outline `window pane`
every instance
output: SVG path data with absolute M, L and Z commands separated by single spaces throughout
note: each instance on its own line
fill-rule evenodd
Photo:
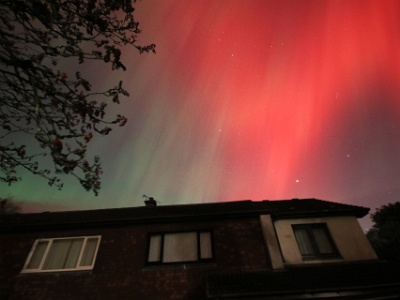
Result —
M 83 244 L 84 239 L 74 239 L 72 240 L 71 240 L 66 261 L 64 267 L 63 266 L 64 269 L 75 268 L 77 265 L 78 260 Z
M 163 258 L 163 262 L 172 262 L 193 261 L 197 261 L 197 235 L 194 231 L 189 233 L 165 234 L 164 239 Z
M 161 235 L 153 235 L 155 236 L 151 236 L 150 241 L 149 249 L 148 262 L 158 262 L 160 261 L 161 245 Z
M 293 231 L 295 232 L 296 239 L 298 243 L 300 250 L 301 254 L 304 255 L 311 255 L 315 254 L 308 234 L 306 229 L 301 228 L 297 228 Z
M 328 234 L 325 228 L 314 228 L 313 231 L 314 236 L 318 247 L 321 254 L 330 254 L 335 252 L 334 248 L 328 236 Z
M 76 267 L 77 259 L 78 261 L 79 253 L 84 239 L 61 239 L 59 240 L 54 240 L 52 244 L 43 267 L 44 270 L 59 269 L 72 268 Z
M 212 258 L 211 236 L 210 232 L 201 232 L 200 235 L 200 255 L 201 259 L 208 259 Z
M 93 264 L 94 256 L 97 246 L 99 238 L 88 238 L 86 242 L 85 248 L 81 259 L 80 266 L 90 266 Z
M 47 246 L 49 242 L 47 241 L 41 241 L 37 243 L 29 263 L 26 268 L 29 269 L 36 269 L 38 268 L 40 264 Z

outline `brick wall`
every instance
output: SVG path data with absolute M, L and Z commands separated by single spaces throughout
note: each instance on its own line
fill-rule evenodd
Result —
M 214 273 L 263 268 L 269 268 L 269 263 L 263 241 L 260 225 L 257 218 L 246 218 L 248 219 L 145 225 L 135 225 L 123 227 L 40 232 L 9 234 L 0 234 L 0 243 L 3 248 L 0 254 L 0 279 L 4 286 L 4 294 L 9 291 L 9 300 L 30 299 L 120 299 L 205 299 L 205 282 L 207 274 Z M 56 272 L 29 274 L 20 274 L 21 270 L 35 239 L 40 238 L 79 236 L 84 235 L 101 235 L 102 237 L 94 269 L 89 271 Z M 211 263 L 198 264 L 151 266 L 145 265 L 148 234 L 152 232 L 195 230 L 202 229 L 213 230 L 215 262 Z

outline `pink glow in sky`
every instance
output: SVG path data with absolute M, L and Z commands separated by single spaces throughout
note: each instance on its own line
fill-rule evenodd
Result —
M 112 86 L 122 78 L 131 95 L 123 104 L 114 109 L 115 114 L 122 112 L 130 119 L 125 127 L 104 138 L 99 137 L 93 141 L 92 152 L 101 155 L 104 166 L 103 188 L 97 198 L 86 192 L 74 182 L 69 182 L 62 192 L 48 188 L 46 183 L 30 177 L 11 187 L 1 187 L 0 196 L 9 195 L 34 205 L 49 203 L 75 208 L 117 207 L 142 205 L 142 194 L 155 197 L 162 205 L 247 199 L 283 199 L 311 197 L 375 208 L 383 204 L 400 200 L 400 1 L 378 0 L 334 0 L 250 1 L 223 0 L 183 1 L 144 0 L 137 3 L 137 16 L 143 30 L 139 41 L 157 43 L 157 55 L 140 55 L 132 48 L 122 53 L 129 71 L 122 73 L 109 73 L 102 68 L 85 70 L 95 75 L 99 85 Z

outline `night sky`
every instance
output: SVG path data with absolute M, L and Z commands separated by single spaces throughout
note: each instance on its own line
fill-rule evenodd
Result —
M 86 77 L 92 76 L 96 86 L 112 87 L 122 79 L 131 96 L 109 110 L 110 116 L 121 112 L 128 117 L 128 123 L 106 137 L 96 136 L 91 143 L 91 155 L 100 154 L 105 172 L 99 197 L 85 191 L 76 181 L 67 179 L 63 191 L 48 187 L 47 181 L 27 175 L 21 183 L 1 186 L 0 197 L 13 196 L 15 200 L 26 202 L 24 209 L 30 211 L 122 207 L 143 205 L 143 194 L 154 197 L 162 205 L 240 200 L 315 198 L 370 207 L 372 212 L 383 204 L 400 200 L 400 1 L 378 0 L 327 0 L 259 1 L 219 0 L 186 1 L 143 0 L 136 3 L 136 15 L 143 31 L 139 38 L 140 43 L 156 43 L 157 54 L 140 54 L 133 48 L 123 49 L 123 55 L 128 71 L 112 72 L 110 66 L 85 66 Z M 369 217 L 362 221 L 363 226 L 369 226 Z

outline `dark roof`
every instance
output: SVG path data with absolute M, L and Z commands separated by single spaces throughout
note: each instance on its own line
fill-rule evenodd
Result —
M 280 219 L 285 218 L 302 217 L 306 216 L 310 217 L 315 216 L 344 215 L 351 215 L 355 216 L 359 218 L 363 217 L 368 214 L 369 208 L 346 204 L 316 199 L 294 199 L 290 200 L 272 201 L 267 201 L 271 211 L 273 217 Z
M 382 296 L 386 293 L 394 295 L 400 296 L 400 265 L 379 261 L 366 261 L 368 262 L 327 264 L 292 266 L 288 266 L 284 269 L 275 271 L 271 270 L 216 274 L 210 275 L 207 280 L 207 295 L 211 298 L 225 298 L 234 299 L 242 297 L 247 298 L 273 295 L 286 296 L 284 299 L 298 299 L 299 295 L 323 293 L 338 293 L 338 295 L 349 295 L 374 294 Z
M 157 223 L 155 222 L 181 221 L 246 217 L 257 216 L 261 214 L 270 214 L 275 219 L 287 218 L 341 215 L 352 215 L 358 217 L 364 217 L 370 209 L 362 207 L 314 199 L 294 199 L 290 200 L 271 201 L 267 200 L 261 201 L 254 201 L 248 200 L 228 202 L 176 205 L 172 205 L 149 207 L 144 206 L 140 207 L 120 208 L 91 210 L 56 212 L 48 212 L 28 214 L 22 214 L 10 216 L 6 222 L 0 222 L 0 230 L 22 229 L 28 227 L 31 229 L 44 227 L 49 228 L 82 226 L 117 225 L 135 223 Z

